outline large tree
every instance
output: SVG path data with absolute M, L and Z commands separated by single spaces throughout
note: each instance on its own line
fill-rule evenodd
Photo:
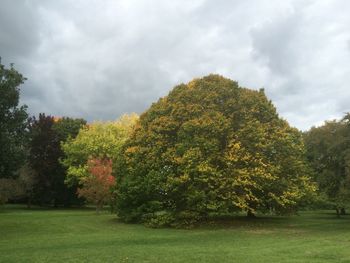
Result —
M 8 68 L 1 64 L 1 58 L 0 61 L 0 178 L 5 177 L 15 177 L 16 173 L 23 163 L 25 159 L 25 152 L 26 134 L 27 120 L 26 105 L 19 106 L 19 101 L 20 91 L 19 86 L 24 82 L 25 78 L 17 71 L 16 71 L 12 65 Z
M 66 168 L 62 165 L 60 161 L 64 156 L 64 152 L 63 152 L 60 144 L 70 138 L 74 138 L 82 127 L 86 124 L 86 121 L 82 119 L 60 118 L 55 118 L 44 114 L 40 114 L 38 119 L 34 119 L 30 127 L 31 140 L 30 144 L 29 165 L 35 171 L 36 179 L 36 183 L 34 187 L 34 201 L 43 205 L 52 204 L 56 206 L 59 205 L 65 205 L 67 206 L 77 202 L 76 197 L 76 193 L 77 185 L 71 185 L 71 187 L 67 187 L 64 182 L 66 177 Z
M 120 161 L 117 177 L 118 196 L 117 201 L 119 216 L 127 221 L 144 221 L 162 224 L 177 221 L 192 222 L 206 216 L 212 212 L 218 213 L 222 212 L 245 211 L 251 215 L 260 210 L 284 213 L 293 211 L 301 199 L 316 190 L 308 176 L 309 171 L 305 160 L 301 135 L 299 131 L 289 126 L 287 122 L 279 117 L 274 106 L 266 97 L 263 90 L 255 91 L 239 87 L 236 82 L 216 75 L 210 75 L 175 87 L 168 95 L 152 105 L 140 118 L 139 124 L 124 147 L 123 157 Z
M 317 127 L 313 127 L 307 132 L 304 135 L 308 158 L 315 172 L 315 181 L 318 182 L 321 194 L 325 195 L 328 200 L 334 207 L 338 215 L 345 212 L 345 208 L 350 206 L 350 121 L 350 116 L 348 113 L 342 120 L 338 121 L 334 120 L 325 122 L 324 125 Z

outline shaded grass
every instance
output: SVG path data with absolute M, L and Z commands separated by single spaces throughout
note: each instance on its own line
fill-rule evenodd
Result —
M 114 215 L 106 213 L 97 216 L 92 209 L 27 209 L 16 206 L 9 206 L 0 210 L 0 262 L 153 262 L 293 262 L 350 262 L 350 216 L 338 219 L 329 211 L 302 212 L 300 216 L 284 217 L 266 217 L 248 220 L 241 217 L 226 219 L 220 223 L 215 223 L 191 230 L 169 229 L 151 229 L 140 225 L 124 224 L 117 221 Z

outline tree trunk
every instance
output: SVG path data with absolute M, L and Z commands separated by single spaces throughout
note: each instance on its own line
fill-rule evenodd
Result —
M 336 208 L 336 212 L 338 219 L 340 216 L 340 212 L 339 208 Z
M 340 215 L 346 215 L 346 211 L 345 208 L 341 208 L 340 211 Z

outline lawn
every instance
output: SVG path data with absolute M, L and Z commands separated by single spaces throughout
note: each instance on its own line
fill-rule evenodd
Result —
M 30 210 L 16 206 L 8 206 L 0 209 L 0 262 L 119 262 L 163 262 L 167 263 L 176 262 L 250 262 L 350 262 L 350 216 L 337 219 L 332 211 L 302 212 L 299 216 L 262 218 L 250 220 L 242 218 L 236 218 L 224 223 L 189 230 L 171 229 L 151 229 L 140 225 L 124 224 L 117 221 L 115 216 L 106 212 L 100 215 L 96 215 L 93 210 L 85 209 L 74 210 L 70 209 L 53 210 L 35 209 Z

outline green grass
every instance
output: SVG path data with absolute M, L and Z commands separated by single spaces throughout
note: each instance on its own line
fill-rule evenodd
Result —
M 86 209 L 76 210 L 53 210 L 35 209 L 29 210 L 16 206 L 0 207 L 0 262 L 119 262 L 160 262 L 165 263 L 182 262 L 250 262 L 350 262 L 350 216 L 337 219 L 332 211 L 303 212 L 300 216 L 263 218 L 248 220 L 241 218 L 236 218 L 222 224 L 202 227 L 190 230 L 168 229 L 152 229 L 139 225 L 124 224 L 117 221 L 114 215 L 106 213 L 97 216 L 93 210 Z

